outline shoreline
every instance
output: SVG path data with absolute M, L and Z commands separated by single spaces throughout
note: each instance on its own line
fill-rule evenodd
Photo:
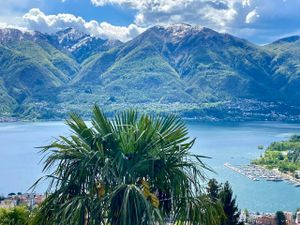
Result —
M 285 119 L 287 120 L 280 119 L 259 119 L 255 118 L 237 119 L 229 118 L 221 119 L 202 117 L 204 118 L 187 117 L 183 117 L 177 116 L 180 118 L 185 121 L 192 122 L 214 123 L 218 124 L 219 123 L 236 123 L 257 122 L 273 122 L 294 123 L 300 123 L 300 119 Z M 65 117 L 67 118 L 47 119 L 31 119 L 11 118 L 0 118 L 0 124 L 3 123 L 10 123 L 25 122 L 23 123 L 32 122 L 30 123 L 39 122 L 63 122 L 67 119 L 69 119 L 69 117 Z M 90 121 L 91 118 L 83 117 L 84 121 Z
M 274 171 L 276 173 L 280 176 L 284 178 L 284 180 L 292 182 L 296 187 L 300 187 L 300 179 L 298 179 L 293 176 L 289 174 L 284 173 L 278 170 L 278 169 L 274 169 L 271 171 Z M 257 165 L 257 166 L 266 169 L 264 170 L 269 170 L 263 166 Z
M 251 165 L 239 165 L 235 166 L 230 164 L 231 163 L 225 163 L 224 165 L 225 167 L 234 171 L 244 176 L 253 181 L 258 181 L 262 179 L 266 181 L 279 182 L 284 181 L 296 187 L 300 187 L 300 179 L 296 179 L 296 178 L 288 174 L 286 174 L 282 172 L 277 169 L 268 169 L 263 166 L 259 165 L 249 164 Z

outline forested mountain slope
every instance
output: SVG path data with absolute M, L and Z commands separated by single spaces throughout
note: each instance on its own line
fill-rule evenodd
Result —
M 135 107 L 148 112 L 175 112 L 185 117 L 214 120 L 280 119 L 299 119 L 300 107 L 300 38 L 296 36 L 282 39 L 265 46 L 259 46 L 228 34 L 219 33 L 209 28 L 179 24 L 167 27 L 156 26 L 149 29 L 131 41 L 124 43 L 114 40 L 104 40 L 84 34 L 71 28 L 50 35 L 37 32 L 26 32 L 14 29 L 0 29 L 0 114 L 1 118 L 12 117 L 23 119 L 59 119 L 65 117 L 68 111 L 74 111 L 86 116 L 92 104 L 97 103 L 110 113 L 121 109 Z

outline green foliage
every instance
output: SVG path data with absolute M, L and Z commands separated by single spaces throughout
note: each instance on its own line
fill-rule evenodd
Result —
M 136 111 L 128 111 L 120 113 L 110 120 L 103 113 L 96 105 L 93 110 L 92 124 L 90 128 L 81 118 L 74 114 L 66 122 L 74 133 L 69 137 L 61 137 L 50 145 L 45 147 L 43 151 L 46 155 L 44 166 L 44 171 L 53 171 L 48 177 L 50 183 L 48 196 L 41 206 L 35 218 L 37 224 L 51 225 L 60 224 L 81 224 L 142 225 L 165 224 L 165 220 L 169 217 L 174 222 L 189 222 L 189 224 L 206 224 L 217 225 L 219 220 L 219 207 L 208 199 L 203 192 L 202 182 L 205 178 L 204 170 L 210 169 L 201 161 L 203 156 L 191 154 L 190 149 L 195 141 L 187 137 L 188 132 L 184 123 L 175 116 L 158 117 L 146 115 L 138 115 Z
M 254 164 L 264 165 L 271 169 L 273 168 L 277 168 L 281 171 L 286 172 L 293 172 L 300 169 L 300 140 L 299 135 L 293 135 L 290 139 L 286 141 L 274 142 L 270 144 L 266 150 L 263 156 L 258 159 L 253 161 Z
M 210 179 L 209 181 L 206 189 L 209 197 L 210 198 L 214 201 L 217 201 L 219 197 L 219 194 L 221 186 L 220 183 L 219 185 L 216 179 Z
M 208 183 L 207 192 L 208 195 L 211 200 L 222 207 L 224 216 L 222 217 L 221 218 L 221 225 L 243 225 L 243 223 L 239 221 L 240 212 L 236 204 L 236 199 L 237 198 L 233 197 L 233 192 L 228 182 L 225 182 L 223 185 L 218 183 L 215 179 L 211 179 Z
M 286 151 L 299 150 L 300 148 L 300 141 L 296 141 L 298 140 L 292 137 L 289 141 L 273 142 L 267 149 L 267 150 L 274 151 Z
M 286 225 L 286 218 L 283 212 L 281 211 L 277 211 L 276 213 L 276 217 L 277 225 Z
M 220 201 L 223 207 L 223 208 L 226 218 L 221 224 L 224 225 L 242 225 L 243 223 L 238 221 L 239 219 L 240 213 L 236 204 L 236 199 L 237 198 L 233 197 L 233 193 L 231 188 L 228 182 L 225 182 L 225 183 L 220 191 L 219 195 Z
M 296 135 L 292 135 L 291 139 L 290 137 L 290 142 L 300 142 L 300 135 L 295 134 Z
M 18 206 L 19 207 L 15 207 L 7 209 L 4 208 L 0 208 L 0 225 L 30 225 L 29 220 L 30 222 L 30 212 L 26 207 L 22 207 Z

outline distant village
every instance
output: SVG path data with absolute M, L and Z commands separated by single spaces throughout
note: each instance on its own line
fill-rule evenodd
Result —
M 0 208 L 10 208 L 18 206 L 26 206 L 30 209 L 32 209 L 36 207 L 42 203 L 45 198 L 45 196 L 40 194 L 32 193 L 23 193 L 25 194 L 18 192 L 20 193 L 12 193 L 8 194 L 5 198 L 4 196 L 0 197 Z
M 277 225 L 276 214 L 277 213 L 265 213 L 261 214 L 257 213 L 252 213 L 242 212 L 240 216 L 240 221 L 244 222 L 247 225 Z M 300 212 L 299 210 L 296 214 L 291 212 L 283 212 L 285 216 L 286 220 L 286 225 L 300 225 Z
M 32 193 L 11 193 L 5 197 L 0 197 L 0 208 L 10 208 L 18 206 L 27 206 L 30 210 L 38 206 L 42 203 L 46 196 L 40 194 Z M 277 225 L 276 213 L 250 213 L 246 211 L 242 211 L 240 217 L 240 221 L 245 223 L 245 225 Z M 296 214 L 291 212 L 283 212 L 285 216 L 287 225 L 300 225 L 300 210 Z

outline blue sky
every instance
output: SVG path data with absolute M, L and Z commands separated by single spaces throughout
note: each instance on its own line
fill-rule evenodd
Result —
M 106 38 L 112 38 L 127 41 L 136 36 L 150 26 L 158 25 L 167 25 L 177 23 L 185 23 L 201 25 L 214 29 L 220 32 L 226 32 L 249 40 L 259 44 L 269 43 L 279 38 L 296 34 L 300 34 L 300 0 L 0 0 L 0 27 L 17 27 L 51 33 L 71 26 L 90 34 Z
M 105 21 L 114 25 L 121 26 L 126 26 L 134 21 L 135 10 L 128 8 L 122 7 L 115 5 L 105 5 L 101 7 L 95 7 L 90 0 L 68 0 L 63 2 L 58 0 L 50 0 L 40 8 L 47 14 L 68 13 L 73 14 L 77 16 L 83 17 L 84 19 L 88 21 L 90 20 Z

